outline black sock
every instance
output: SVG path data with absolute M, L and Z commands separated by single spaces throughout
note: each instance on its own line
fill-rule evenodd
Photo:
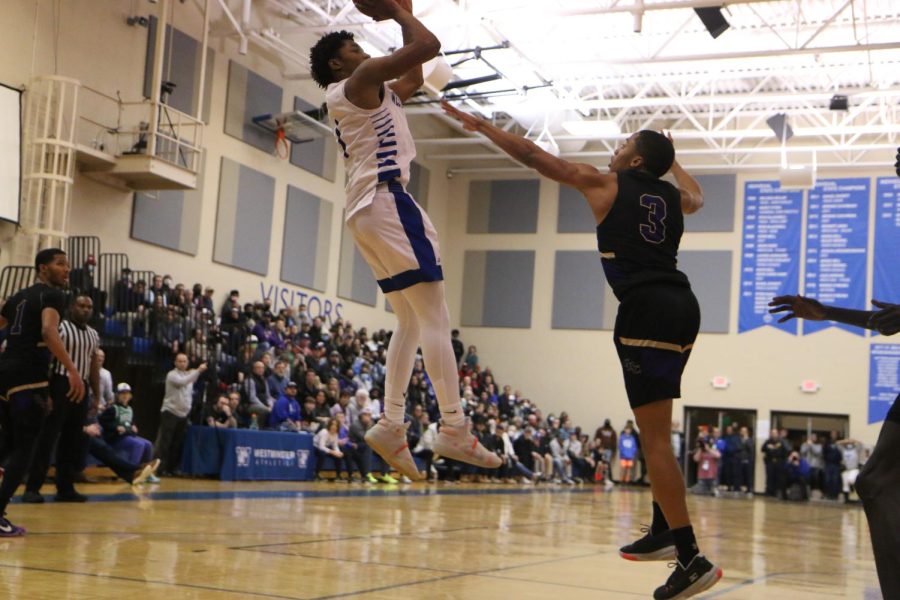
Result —
M 661 509 L 657 502 L 653 501 L 652 504 L 652 520 L 650 534 L 655 536 L 669 529 L 669 526 Z
M 686 567 L 699 552 L 692 526 L 688 525 L 677 529 L 672 529 L 672 532 L 676 546 L 677 558 L 682 567 Z

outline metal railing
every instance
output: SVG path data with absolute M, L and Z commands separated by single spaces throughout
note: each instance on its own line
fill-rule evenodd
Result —
M 149 155 L 185 169 L 195 174 L 199 172 L 202 147 L 203 122 L 164 103 L 150 100 L 132 101 L 127 102 L 84 85 L 75 136 L 76 143 L 119 157 L 131 155 Z M 116 114 L 115 123 L 102 115 Z
M 32 266 L 12 265 L 4 268 L 0 273 L 0 298 L 4 301 L 20 290 L 33 284 L 35 280 L 35 271 Z

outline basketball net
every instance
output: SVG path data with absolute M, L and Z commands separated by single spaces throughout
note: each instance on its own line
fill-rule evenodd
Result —
M 276 132 L 275 149 L 274 154 L 280 158 L 285 159 L 289 156 L 289 146 L 285 134 L 283 126 L 279 126 Z

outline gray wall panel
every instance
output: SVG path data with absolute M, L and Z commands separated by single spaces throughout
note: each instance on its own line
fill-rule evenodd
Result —
M 732 266 L 732 251 L 681 251 L 679 255 L 678 268 L 688 275 L 694 292 L 698 299 L 701 309 L 701 333 L 728 333 L 730 320 L 730 306 Z
M 736 174 L 712 174 L 710 175 L 697 175 L 696 178 L 702 187 L 704 195 L 704 206 L 699 212 L 689 215 L 685 215 L 685 232 L 730 232 L 734 231 L 736 188 Z
M 353 237 L 344 221 L 342 228 L 342 234 L 337 296 L 374 307 L 377 300 L 377 283 L 370 268 L 354 243 Z
M 596 221 L 583 195 L 577 190 L 568 186 L 559 185 L 559 197 L 557 233 L 594 233 L 596 229 Z
M 552 328 L 557 329 L 580 329 L 597 330 L 604 329 L 604 304 L 606 284 L 599 253 L 595 251 L 557 251 L 555 257 L 552 321 Z
M 531 328 L 535 256 L 535 251 L 489 251 L 486 258 L 483 315 L 482 326 L 499 327 Z
M 284 240 L 282 246 L 281 269 L 281 279 L 287 282 L 313 289 L 324 291 L 316 286 L 317 253 L 319 245 L 320 206 L 324 203 L 321 199 L 298 188 L 288 185 L 284 224 Z
M 461 322 L 463 326 L 481 326 L 483 321 L 486 259 L 487 253 L 483 251 L 466 251 L 464 257 L 463 280 L 463 295 L 461 309 Z
M 134 207 L 132 225 L 132 237 L 139 240 L 144 241 L 175 250 L 183 250 L 180 246 L 182 221 L 185 207 L 185 193 L 181 191 L 168 191 L 163 190 L 155 192 L 135 192 L 134 197 Z
M 488 221 L 488 233 L 535 233 L 537 229 L 538 209 L 540 182 L 536 180 L 501 180 L 491 182 L 491 191 Z
M 275 179 L 267 175 L 242 165 L 240 171 L 236 217 L 236 225 L 233 258 L 233 265 L 263 275 L 267 273 L 273 214 Z
M 252 118 L 259 115 L 282 112 L 283 88 L 231 60 L 229 67 L 229 79 L 227 97 L 225 123 L 225 132 L 271 155 L 274 150 L 274 134 L 263 129 L 252 122 Z
M 352 298 L 356 301 L 373 307 L 376 305 L 378 288 L 377 283 L 371 269 L 363 257 L 354 246 L 352 283 L 353 287 Z
M 487 233 L 488 231 L 491 196 L 491 181 L 471 181 L 469 188 L 469 195 L 467 221 L 467 233 Z

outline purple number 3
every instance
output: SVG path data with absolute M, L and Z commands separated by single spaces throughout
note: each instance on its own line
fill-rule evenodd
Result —
M 661 197 L 645 194 L 640 197 L 640 205 L 648 210 L 647 216 L 648 222 L 640 225 L 640 232 L 645 241 L 656 244 L 662 243 L 665 239 L 666 230 L 665 221 L 667 214 L 667 206 L 665 202 Z

